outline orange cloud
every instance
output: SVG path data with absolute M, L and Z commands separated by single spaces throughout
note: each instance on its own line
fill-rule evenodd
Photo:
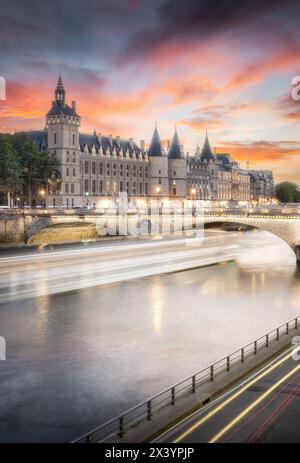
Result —
M 283 160 L 290 157 L 291 155 L 295 156 L 299 156 L 299 165 L 300 163 L 300 142 L 296 141 L 279 141 L 277 142 L 261 141 L 245 143 L 239 142 L 232 142 L 221 142 L 217 144 L 217 148 L 218 152 L 229 152 L 238 160 L 249 160 L 255 163 L 257 162 L 261 163 L 266 161 L 273 162 L 279 159 Z
M 281 47 L 277 48 L 275 52 L 263 57 L 262 59 L 258 59 L 244 67 L 242 71 L 235 74 L 225 86 L 225 89 L 229 89 L 260 82 L 265 76 L 291 69 L 299 66 L 299 60 L 300 46 L 293 38 L 285 37 Z

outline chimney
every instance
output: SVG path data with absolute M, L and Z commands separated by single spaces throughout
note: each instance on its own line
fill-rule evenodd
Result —
M 131 147 L 132 149 L 133 147 L 134 139 L 133 138 L 129 138 L 129 144 Z
M 120 136 L 118 136 L 120 135 L 116 136 L 116 141 L 119 147 L 120 145 Z
M 74 99 L 72 102 L 72 109 L 75 113 L 76 111 L 76 102 Z
M 111 133 L 109 136 L 109 142 L 111 146 L 112 144 L 113 138 Z
M 100 145 L 101 143 L 101 132 L 99 132 L 98 135 L 98 141 Z
M 145 140 L 140 140 L 140 146 L 141 150 L 143 150 L 144 152 L 145 148 Z

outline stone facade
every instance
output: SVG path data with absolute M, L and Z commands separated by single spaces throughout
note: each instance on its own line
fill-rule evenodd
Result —
M 43 131 L 28 132 L 28 136 L 43 150 L 47 149 L 55 154 L 58 161 L 58 167 L 54 178 L 50 179 L 46 199 L 46 206 L 79 207 L 96 204 L 103 197 L 113 198 L 118 196 L 120 192 L 127 192 L 129 197 L 139 198 L 185 198 L 212 201 L 228 201 L 271 200 L 274 196 L 274 185 L 271 171 L 248 171 L 240 168 L 239 164 L 231 158 L 229 154 L 213 154 L 209 142 L 207 134 L 202 150 L 197 149 L 194 156 L 185 156 L 176 129 L 170 145 L 167 151 L 163 148 L 156 125 L 149 148 L 145 150 L 145 142 L 141 140 L 140 147 L 131 139 L 109 136 L 94 132 L 88 135 L 80 133 L 81 117 L 77 114 L 76 103 L 72 102 L 71 106 L 67 106 L 65 91 L 61 77 L 59 77 L 52 106 L 46 117 L 46 127 Z

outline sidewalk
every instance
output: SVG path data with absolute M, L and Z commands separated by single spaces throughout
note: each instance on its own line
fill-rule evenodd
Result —
M 229 372 L 225 371 L 221 372 L 215 376 L 214 381 L 208 381 L 197 387 L 194 393 L 190 392 L 178 399 L 174 405 L 169 404 L 162 408 L 149 422 L 145 419 L 135 426 L 128 430 L 122 438 L 115 435 L 105 441 L 107 442 L 120 443 L 127 443 L 150 442 L 167 429 L 220 395 L 228 389 L 247 377 L 252 372 L 259 367 L 272 360 L 280 353 L 290 346 L 293 336 L 300 336 L 300 327 L 296 329 L 292 329 L 289 334 L 283 336 L 277 341 L 273 341 L 270 345 L 259 350 L 256 355 L 251 355 L 245 358 L 243 363 L 238 363 L 232 366 Z

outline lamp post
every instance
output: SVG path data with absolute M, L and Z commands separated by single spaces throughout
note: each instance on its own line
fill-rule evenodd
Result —
M 45 207 L 44 199 L 45 195 L 45 190 L 43 189 L 42 188 L 39 192 L 39 193 L 41 197 L 41 206 L 44 207 Z
M 85 196 L 87 197 L 87 202 L 86 205 L 88 209 L 89 206 L 89 197 L 88 199 L 89 195 L 89 192 L 85 192 Z

